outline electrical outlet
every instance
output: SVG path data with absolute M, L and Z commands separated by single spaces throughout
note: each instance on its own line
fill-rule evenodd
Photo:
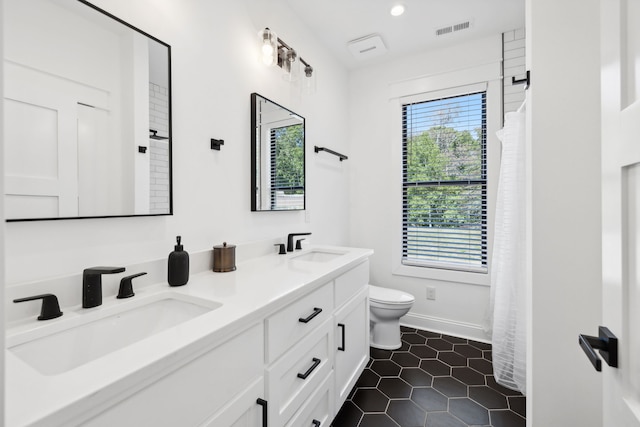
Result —
M 430 300 L 436 300 L 436 288 L 434 287 L 428 287 L 426 288 L 427 294 L 427 299 Z
M 305 221 L 306 223 L 310 223 L 311 221 L 311 215 L 309 211 L 307 211 L 309 210 L 305 211 Z

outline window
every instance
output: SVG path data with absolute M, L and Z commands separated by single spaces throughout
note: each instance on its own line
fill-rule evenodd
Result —
M 285 209 L 304 205 L 304 175 L 303 128 L 300 124 L 270 129 L 270 201 L 272 210 Z
M 402 104 L 402 264 L 407 265 L 476 272 L 487 272 L 487 213 L 486 92 L 482 91 L 463 95 Z

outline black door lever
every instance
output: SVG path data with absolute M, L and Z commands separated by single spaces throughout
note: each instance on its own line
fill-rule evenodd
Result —
M 609 366 L 617 368 L 618 366 L 618 339 L 608 328 L 601 326 L 599 328 L 599 336 L 596 337 L 580 334 L 578 342 L 596 370 L 600 372 L 601 370 L 601 360 L 596 353 L 595 350 L 599 350 L 600 356 L 606 361 Z

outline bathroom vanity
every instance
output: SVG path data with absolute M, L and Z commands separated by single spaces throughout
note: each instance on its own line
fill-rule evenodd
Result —
M 63 317 L 40 323 L 34 318 L 11 322 L 7 335 L 7 426 L 136 425 L 173 426 L 329 426 L 369 359 L 368 282 L 371 250 L 323 246 L 281 255 L 275 253 L 254 257 L 238 263 L 236 272 L 216 273 L 209 270 L 192 274 L 186 286 L 171 288 L 164 282 L 137 288 L 135 297 L 117 301 L 114 295 L 105 294 L 104 305 L 91 309 L 62 306 Z

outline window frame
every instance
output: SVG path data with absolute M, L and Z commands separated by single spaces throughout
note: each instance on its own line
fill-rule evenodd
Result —
M 391 141 L 394 176 L 392 201 L 394 217 L 392 235 L 391 264 L 392 274 L 396 275 L 488 286 L 490 282 L 490 275 L 496 198 L 499 169 L 500 143 L 495 133 L 502 127 L 502 106 L 500 70 L 499 63 L 493 63 L 441 75 L 423 77 L 390 85 L 390 93 Z M 402 263 L 403 251 L 403 179 L 402 150 L 402 108 L 403 104 L 427 101 L 472 93 L 486 91 L 486 100 L 487 200 L 487 271 L 482 272 L 444 269 L 440 267 L 406 265 Z

